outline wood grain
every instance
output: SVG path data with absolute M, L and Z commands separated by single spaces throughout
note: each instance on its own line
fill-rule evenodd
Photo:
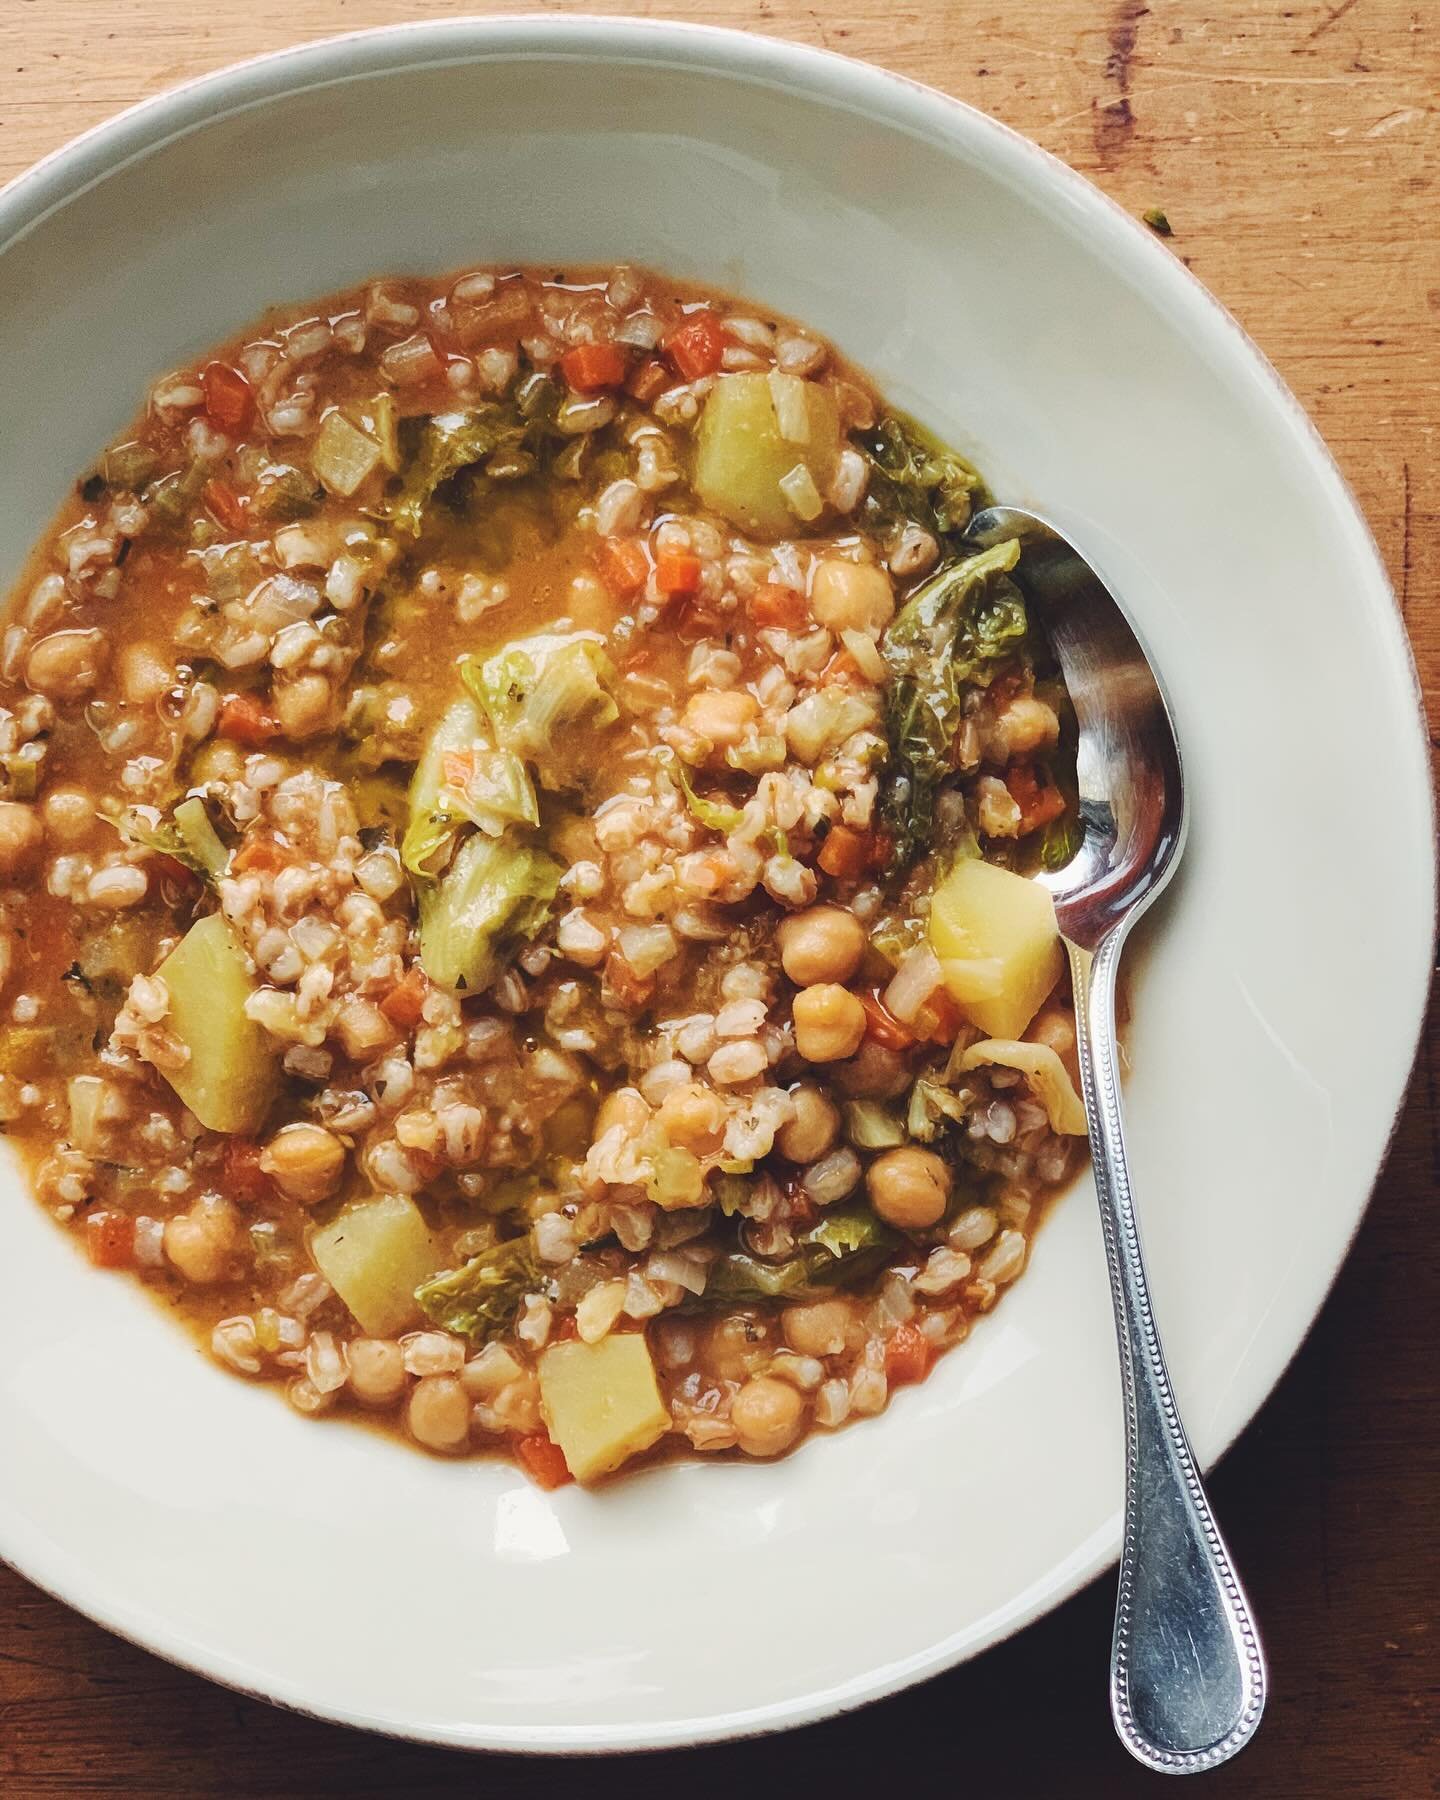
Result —
M 1326 435 L 1371 522 L 1391 570 L 1432 710 L 1440 701 L 1440 464 L 1434 440 L 1440 390 L 1440 263 L 1435 226 L 1440 7 L 1427 0 L 999 0 L 741 0 L 622 6 L 551 4 L 506 9 L 683 17 L 765 31 L 877 61 L 989 110 L 1081 169 L 1132 211 L 1164 206 L 1180 253 L 1256 337 Z M 1266 1629 L 1277 1679 L 1270 1718 L 1252 1750 L 1208 1781 L 1216 1795 L 1401 1800 L 1434 1791 L 1437 1716 L 1432 1638 L 1440 1593 L 1433 1528 L 1440 1477 L 1440 1411 L 1433 1329 L 1439 1300 L 1433 1200 L 1440 1172 L 1434 1019 L 1393 1151 L 1355 1250 L 1314 1333 L 1269 1405 L 1215 1477 L 1215 1494 Z M 549 1794 L 563 1777 L 544 1765 L 383 1744 L 239 1699 L 118 1642 L 0 1569 L 0 1791 L 10 1800 L 69 1795 Z M 973 1796 L 1131 1796 L 1160 1784 L 1130 1765 L 1110 1736 L 1103 1693 L 1111 1588 L 1105 1580 L 1017 1640 L 926 1688 L 849 1718 L 773 1741 L 572 1769 L 567 1775 L 594 1796 L 800 1791 L 846 1796 L 940 1783 Z M 337 31 L 486 9 L 434 0 L 257 0 L 218 10 L 160 0 L 0 0 L 0 179 L 130 102 L 226 62 Z

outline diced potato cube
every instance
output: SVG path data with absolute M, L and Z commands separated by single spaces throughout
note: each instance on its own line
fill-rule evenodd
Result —
M 833 391 L 817 383 L 789 378 L 781 393 L 786 415 L 783 430 L 771 378 L 761 372 L 723 375 L 710 392 L 696 434 L 694 486 L 700 500 L 731 523 L 756 536 L 775 538 L 796 534 L 802 524 L 781 483 L 798 468 L 807 471 L 821 496 L 833 478 L 840 452 L 839 418 Z
M 264 1029 L 246 1016 L 245 1006 L 255 989 L 246 960 L 224 916 L 215 913 L 198 920 L 156 971 L 169 993 L 167 1025 L 190 1052 L 184 1067 L 163 1073 L 183 1102 L 205 1127 L 219 1132 L 253 1134 L 259 1130 L 274 1099 L 278 1083 L 278 1051 Z
M 312 1260 L 368 1335 L 390 1336 L 419 1319 L 414 1289 L 440 1269 L 445 1257 L 413 1201 L 404 1195 L 387 1195 L 347 1205 L 329 1224 L 311 1231 L 309 1247 Z
M 590 1481 L 610 1472 L 657 1441 L 669 1427 L 669 1415 L 661 1397 L 649 1349 L 641 1333 L 608 1335 L 592 1345 L 576 1340 L 554 1344 L 541 1355 L 538 1366 L 542 1410 L 552 1439 L 559 1445 L 572 1475 L 581 1482 Z
M 1084 1106 L 1063 1063 L 1054 1049 L 1048 1045 L 1010 1040 L 990 1039 L 977 1042 L 964 1052 L 960 1065 L 962 1072 L 986 1065 L 998 1065 L 1017 1070 L 1025 1076 L 1036 1099 L 1045 1107 L 1051 1127 L 1057 1133 L 1080 1136 L 1089 1134 Z
M 929 919 L 930 942 L 945 969 L 947 988 L 970 1020 L 993 1038 L 1019 1039 L 1061 975 L 1064 960 L 1051 895 L 1041 884 L 974 857 L 959 862 L 934 891 Z

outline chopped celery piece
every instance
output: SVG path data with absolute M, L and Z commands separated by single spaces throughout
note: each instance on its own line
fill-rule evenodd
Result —
M 110 487 L 126 491 L 139 492 L 154 474 L 158 461 L 158 455 L 152 448 L 133 440 L 113 447 L 105 453 L 102 466 L 105 481 Z
M 653 1362 L 643 1333 L 610 1334 L 594 1344 L 576 1340 L 551 1345 L 538 1360 L 541 1407 L 551 1435 L 576 1481 L 587 1482 L 611 1472 L 655 1443 L 669 1427 L 670 1415 L 660 1393 Z
M 344 498 L 352 497 L 383 460 L 381 445 L 336 409 L 326 414 L 311 452 L 311 464 L 316 475 L 330 492 Z
M 388 1336 L 419 1320 L 415 1289 L 432 1275 L 444 1256 L 412 1198 L 394 1193 L 346 1205 L 331 1222 L 311 1232 L 308 1245 L 313 1262 L 368 1335 Z
M 519 939 L 533 937 L 544 925 L 563 870 L 545 853 L 507 838 L 498 841 L 478 832 L 464 842 L 441 881 L 424 884 L 420 894 L 420 956 L 425 971 L 438 986 L 453 990 L 475 991 L 488 985 L 499 972 L 504 949 Z
M 900 1146 L 905 1142 L 906 1132 L 903 1123 L 888 1109 L 877 1101 L 864 1099 L 846 1102 L 844 1109 L 846 1136 L 858 1149 L 877 1150 Z
M 312 474 L 289 464 L 270 464 L 261 472 L 252 500 L 251 509 L 255 516 L 268 522 L 294 520 L 311 516 L 318 508 L 324 495 Z
M 483 662 L 468 657 L 460 668 L 466 687 L 484 709 L 500 746 L 535 764 L 545 787 L 563 785 L 565 770 L 556 754 L 555 735 L 583 719 L 590 729 L 611 725 L 620 715 L 611 691 L 616 674 L 598 632 L 542 633 L 516 641 Z
M 797 530 L 797 509 L 788 496 L 797 494 L 803 518 L 818 517 L 821 497 L 833 478 L 840 453 L 839 418 L 833 390 L 817 383 L 782 377 L 778 389 L 781 411 L 777 414 L 777 387 L 773 375 L 741 373 L 721 376 L 707 398 L 696 436 L 693 484 L 700 499 L 732 524 L 760 537 L 779 538 Z M 815 512 L 808 511 L 813 496 Z
M 165 856 L 207 880 L 211 878 L 211 873 L 175 820 L 164 818 L 155 807 L 112 808 L 106 803 L 100 814 L 128 842 L 159 855 Z
M 176 806 L 174 813 L 175 829 L 198 870 L 215 880 L 222 875 L 228 865 L 230 853 L 216 832 L 203 799 L 191 796 Z
M 686 767 L 673 753 L 668 753 L 667 763 L 682 789 L 687 807 L 696 820 L 707 829 L 722 835 L 728 835 L 738 829 L 743 818 L 741 809 L 727 802 L 708 800 L 697 794 Z
M 247 961 L 222 914 L 212 914 L 197 921 L 156 972 L 169 993 L 168 1027 L 190 1053 L 181 1068 L 161 1071 L 182 1100 L 204 1127 L 217 1132 L 255 1134 L 263 1124 L 278 1087 L 278 1060 L 274 1046 L 262 1027 L 248 1017 L 244 1008 L 255 988 Z

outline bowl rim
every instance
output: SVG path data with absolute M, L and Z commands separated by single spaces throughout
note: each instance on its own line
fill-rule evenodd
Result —
M 1012 127 L 954 96 L 890 69 L 817 46 L 725 26 L 588 14 L 496 15 L 400 22 L 327 36 L 223 65 L 141 100 L 67 140 L 0 188 L 0 256 L 4 256 L 50 216 L 124 168 L 208 126 L 277 101 L 369 76 L 522 58 L 620 62 L 684 69 L 849 107 L 896 129 L 970 147 L 1029 194 L 1059 196 L 1145 264 L 1145 279 L 1164 304 L 1228 339 L 1244 356 L 1288 427 L 1295 453 L 1330 491 L 1334 511 L 1370 577 L 1359 596 L 1398 682 L 1412 694 L 1413 766 L 1435 844 L 1436 804 L 1428 763 L 1428 724 L 1418 669 L 1388 570 L 1357 498 L 1324 439 L 1278 371 L 1237 319 L 1153 233 L 1092 181 Z M 1119 1529 L 1050 1589 L 1027 1597 L 1006 1616 L 984 1646 L 941 1647 L 926 1656 L 869 1672 L 845 1685 L 739 1715 L 718 1713 L 659 1726 L 494 1729 L 406 1727 L 332 1705 L 319 1709 L 282 1683 L 256 1685 L 213 1647 L 163 1634 L 155 1620 L 85 1589 L 60 1558 L 0 1542 L 0 1560 L 47 1593 L 125 1640 L 206 1679 L 309 1717 L 331 1720 L 400 1740 L 512 1753 L 574 1755 L 671 1748 L 764 1735 L 855 1710 L 957 1666 L 1059 1606 L 1118 1560 Z M 1407 1073 L 1371 1183 L 1297 1339 L 1234 1405 L 1209 1466 L 1223 1456 L 1263 1405 L 1310 1333 L 1347 1258 L 1395 1138 L 1410 1090 Z M 1421 970 L 1409 1030 L 1411 1072 L 1421 1043 L 1429 984 Z M 1427 863 L 1431 931 L 1426 963 L 1436 937 L 1436 868 Z

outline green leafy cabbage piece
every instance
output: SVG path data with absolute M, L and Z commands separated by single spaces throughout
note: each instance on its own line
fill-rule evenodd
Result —
M 484 711 L 499 746 L 534 765 L 545 787 L 566 786 L 566 770 L 556 752 L 556 734 L 583 719 L 591 729 L 612 725 L 620 714 L 612 693 L 615 671 L 597 632 L 541 633 L 513 642 L 487 659 L 466 658 L 460 669 L 466 688 Z
M 889 535 L 912 520 L 944 540 L 964 530 L 976 501 L 984 496 L 983 480 L 971 465 L 905 416 L 889 413 L 869 432 L 858 434 L 856 440 L 870 466 L 866 497 L 860 523 L 878 535 Z
M 788 1297 L 807 1297 L 864 1280 L 878 1269 L 902 1240 L 867 1207 L 858 1206 L 829 1209 L 817 1224 L 800 1235 L 794 1255 L 771 1263 L 737 1250 L 720 1257 L 711 1266 L 707 1287 L 697 1303 L 702 1308 Z
M 919 587 L 888 629 L 882 648 L 891 676 L 885 720 L 892 762 L 881 809 L 895 840 L 895 862 L 901 866 L 930 844 L 937 793 L 953 767 L 952 750 L 967 686 L 988 686 L 1001 665 L 1016 658 L 1027 646 L 1028 619 L 1022 594 L 1009 576 L 1020 556 L 1020 543 L 1013 539 L 945 565 Z
M 499 452 L 515 452 L 522 445 L 527 427 L 512 404 L 487 404 L 474 409 L 436 414 L 424 420 L 418 428 L 418 439 L 403 475 L 400 488 L 390 505 L 390 519 L 396 529 L 418 537 L 424 529 L 427 511 L 441 487 L 465 469 L 478 464 Z
M 431 1277 L 415 1290 L 415 1300 L 428 1319 L 440 1327 L 469 1338 L 473 1343 L 482 1343 L 505 1331 L 513 1322 L 526 1295 L 542 1288 L 544 1277 L 528 1235 L 499 1244 L 471 1258 L 461 1267 Z
M 742 820 L 742 809 L 728 803 L 706 799 L 696 793 L 688 770 L 682 761 L 670 751 L 663 759 L 671 769 L 681 789 L 688 809 L 696 820 L 708 830 L 727 836 L 739 828 Z
M 520 941 L 533 938 L 544 926 L 563 871 L 559 864 L 536 847 L 515 841 L 513 835 L 497 840 L 477 831 L 463 842 L 441 880 L 419 885 L 420 962 L 431 979 L 442 988 L 472 992 L 488 986 L 500 972 L 506 951 Z
M 445 867 L 458 834 L 467 823 L 496 838 L 513 825 L 539 825 L 537 797 L 524 763 L 512 752 L 494 748 L 486 720 L 473 700 L 467 697 L 454 702 L 442 716 L 427 743 L 411 783 L 408 821 L 401 852 L 404 865 L 412 874 L 429 877 Z

